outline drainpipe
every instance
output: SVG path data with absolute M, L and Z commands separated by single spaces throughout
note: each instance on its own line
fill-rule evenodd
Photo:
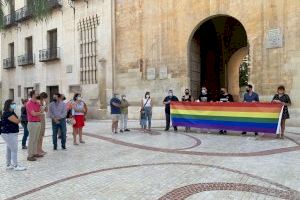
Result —
M 114 79 L 115 81 L 116 71 L 115 67 L 116 61 L 116 56 L 115 51 L 116 45 L 116 41 L 115 23 L 115 0 L 112 0 L 111 3 L 111 37 L 112 59 L 112 93 L 114 93 L 116 89 L 115 86 Z

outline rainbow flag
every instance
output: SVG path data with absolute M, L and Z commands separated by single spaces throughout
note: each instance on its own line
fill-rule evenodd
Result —
M 227 102 L 171 102 L 171 115 L 173 126 L 179 126 L 222 130 L 243 131 L 254 132 L 271 133 L 275 134 L 279 132 L 280 128 L 280 123 L 283 107 L 281 104 L 273 103 L 239 103 L 235 102 L 231 103 Z

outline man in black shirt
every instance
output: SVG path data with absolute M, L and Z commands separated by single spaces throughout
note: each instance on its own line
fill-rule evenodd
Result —
M 203 102 L 210 102 L 211 100 L 211 99 L 208 93 L 207 88 L 203 86 L 201 89 L 201 94 L 199 96 L 198 101 Z
M 173 91 L 171 90 L 168 91 L 168 96 L 164 99 L 163 103 L 165 106 L 166 123 L 166 125 L 165 131 L 168 131 L 170 127 L 170 103 L 173 101 L 179 101 L 177 97 L 173 95 Z M 174 131 L 177 131 L 177 127 L 175 125 L 174 127 Z

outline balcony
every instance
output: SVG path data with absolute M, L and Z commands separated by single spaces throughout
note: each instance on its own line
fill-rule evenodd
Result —
M 49 61 L 56 60 L 60 59 L 60 48 L 51 48 L 53 49 L 48 49 L 40 50 L 39 53 L 39 61 L 41 62 L 45 62 Z
M 12 26 L 16 24 L 15 19 L 15 12 L 11 13 L 13 14 L 9 14 L 5 16 L 4 15 L 3 21 L 4 27 L 7 28 Z
M 32 17 L 32 11 L 28 8 L 30 7 L 26 6 L 20 9 L 15 12 L 15 20 L 18 22 L 24 21 Z
M 18 65 L 20 66 L 33 65 L 34 63 L 34 55 L 32 54 L 23 54 L 25 55 L 18 56 Z
M 4 59 L 3 62 L 3 68 L 6 69 L 15 68 L 15 65 L 14 58 L 6 58 L 8 59 Z
M 60 8 L 61 8 L 63 4 L 63 0 L 48 0 L 48 4 L 49 8 L 53 9 Z

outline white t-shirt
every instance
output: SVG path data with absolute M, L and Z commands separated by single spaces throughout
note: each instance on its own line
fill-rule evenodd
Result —
M 143 105 L 144 107 L 151 107 L 151 98 L 149 98 L 149 100 L 145 98 L 143 99 Z M 148 100 L 148 101 L 147 101 Z M 147 102 L 147 103 L 146 102 Z

